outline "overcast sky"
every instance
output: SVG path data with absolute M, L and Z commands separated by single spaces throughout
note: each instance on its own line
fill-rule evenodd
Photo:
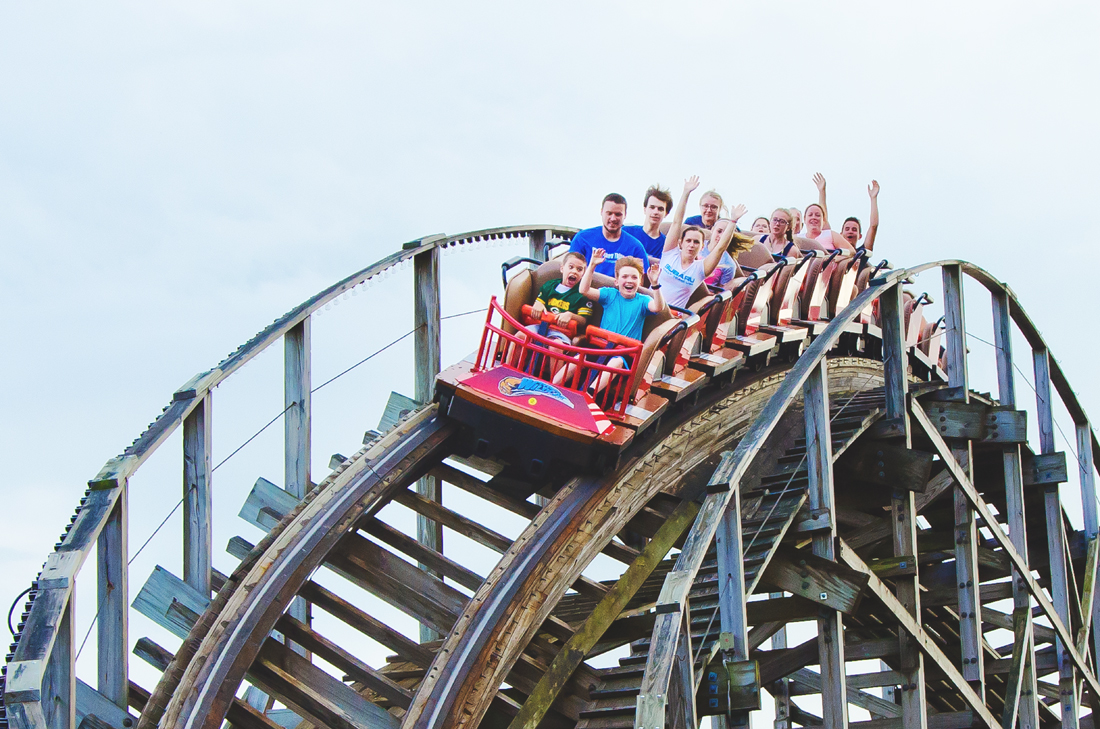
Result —
M 978 262 L 1013 286 L 1069 374 L 1088 410 L 1100 413 L 1100 390 L 1093 379 L 1094 209 L 1097 193 L 1097 3 L 635 2 L 322 4 L 192 2 L 183 3 L 4 3 L 0 9 L 0 300 L 5 315 L 0 455 L 3 459 L 0 603 L 4 611 L 46 557 L 90 477 L 135 437 L 192 374 L 210 367 L 274 318 L 326 285 L 422 235 L 532 222 L 595 226 L 602 195 L 619 190 L 632 203 L 627 222 L 640 222 L 640 194 L 653 181 L 678 189 L 690 173 L 757 215 L 814 200 L 813 172 L 827 175 L 833 219 L 867 214 L 866 184 L 880 180 L 882 220 L 876 252 L 898 266 L 953 256 Z M 316 319 L 315 383 L 354 363 L 411 327 L 411 283 L 406 272 Z M 314 473 L 323 475 L 331 452 L 353 452 L 364 429 L 374 426 L 390 389 L 412 393 L 407 341 L 319 393 Z M 273 350 L 215 395 L 215 461 L 223 458 L 281 409 L 281 351 Z M 281 482 L 278 424 L 218 472 L 216 564 L 228 573 L 234 562 L 220 551 L 229 535 L 250 533 L 233 516 L 257 475 Z M 131 495 L 132 552 L 180 498 L 179 445 L 172 440 L 135 482 Z M 443 313 L 474 309 L 499 290 L 497 265 L 514 247 L 444 259 Z M 175 565 L 179 536 L 177 517 L 132 567 L 134 593 L 157 562 Z M 474 348 L 475 316 L 446 324 L 444 365 Z

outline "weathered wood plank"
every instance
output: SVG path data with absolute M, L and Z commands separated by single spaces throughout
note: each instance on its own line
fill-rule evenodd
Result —
M 307 317 L 288 331 L 284 337 L 284 450 L 284 486 L 287 492 L 298 500 L 303 498 L 312 486 L 311 473 L 311 450 L 312 416 L 311 393 L 312 389 L 311 368 L 312 347 L 311 340 L 311 318 Z M 308 624 L 310 620 L 308 604 L 296 597 L 288 610 L 291 615 Z
M 921 625 L 883 582 L 876 577 L 858 555 L 840 539 L 839 560 L 849 567 L 868 576 L 868 589 L 875 594 L 905 632 L 911 636 L 922 653 L 935 663 L 937 667 L 948 679 L 974 712 L 992 729 L 999 727 L 999 722 L 987 709 L 983 701 L 971 687 L 959 671 L 942 652 L 933 638 L 926 633 Z M 903 692 L 903 716 L 905 711 L 904 694 Z M 906 693 L 917 693 L 914 688 Z
M 343 648 L 303 623 L 288 615 L 284 615 L 275 626 L 288 638 L 346 673 L 355 681 L 359 682 L 379 696 L 401 708 L 408 708 L 412 698 L 412 692 L 375 670 Z
M 126 709 L 129 683 L 127 653 L 129 646 L 128 619 L 128 498 L 125 490 L 117 501 L 97 541 L 97 691 L 122 711 Z
M 761 581 L 846 614 L 854 614 L 858 608 L 866 582 L 865 577 L 843 566 L 812 554 L 807 550 L 796 550 L 789 547 L 781 547 L 765 572 Z
M 240 510 L 238 516 L 247 522 L 266 531 L 275 527 L 285 514 L 292 510 L 300 500 L 292 494 L 260 476 L 255 483 Z
M 976 491 L 927 417 L 918 407 L 911 410 L 914 419 L 918 421 L 949 470 L 953 472 L 955 479 L 980 517 L 985 520 L 990 532 L 1006 555 L 1011 559 L 1019 576 L 1052 625 L 1074 665 L 1085 679 L 1093 695 L 1100 696 L 1100 686 L 1081 655 L 1076 650 L 1073 640 L 1050 600 L 1027 568 L 1026 564 L 1002 530 L 989 507 Z
M 183 425 L 183 577 L 185 582 L 202 595 L 211 595 L 212 543 L 212 463 L 211 459 L 212 443 L 212 394 L 208 392 L 186 418 Z
M 1015 374 L 1012 353 L 1012 320 L 1011 301 L 1005 290 L 993 290 L 991 295 L 999 401 L 1003 407 L 1016 408 Z M 1022 476 L 1021 448 L 1019 444 L 1009 444 L 1003 448 L 1002 463 L 1005 476 L 1006 518 L 1012 543 L 1026 565 L 1029 559 L 1026 531 L 1025 504 Z M 1022 726 L 1039 726 L 1038 699 L 1034 661 L 1025 660 L 1020 669 L 1019 683 L 1013 696 L 1011 710 Z M 1025 623 L 1022 627 L 1025 643 L 1024 652 L 1030 656 L 1035 649 L 1029 596 L 1018 571 L 1014 567 L 1012 575 L 1012 590 L 1014 610 L 1025 616 Z M 1005 720 L 1010 708 L 1006 703 Z
M 158 565 L 142 587 L 132 604 L 134 609 L 181 639 L 185 639 L 195 621 L 206 609 L 210 602 L 209 598 L 205 597 L 167 570 Z
M 835 507 L 832 443 L 827 362 L 823 360 L 809 375 L 803 389 L 804 413 L 807 455 L 809 504 L 812 512 L 823 510 L 831 512 Z M 845 678 L 845 664 L 843 630 L 840 611 L 821 614 L 818 620 L 818 645 L 820 674 L 815 674 L 822 697 L 822 717 L 827 725 L 844 729 L 848 726 L 847 706 L 849 699 Z M 824 560 L 835 562 L 836 523 L 831 519 L 829 529 L 813 533 L 812 550 L 814 555 Z M 803 572 L 803 587 L 811 570 L 807 568 Z M 918 477 L 923 483 L 927 483 L 927 472 Z M 885 474 L 885 469 L 875 472 Z
M 250 671 L 250 679 L 268 693 L 276 696 L 300 715 L 320 725 L 343 729 L 361 729 L 365 727 L 385 727 L 395 729 L 399 726 L 398 720 L 380 707 L 365 700 L 352 689 L 275 640 L 267 638 Z
M 364 538 L 352 533 L 344 537 L 341 548 L 330 554 L 328 563 L 353 579 L 359 586 L 440 633 L 447 633 L 460 614 L 468 599 L 465 595 L 415 566 Z
M 354 605 L 315 582 L 310 581 L 305 584 L 299 593 L 311 603 L 363 634 L 391 650 L 404 660 L 425 668 L 430 665 L 434 657 L 434 653 L 364 612 Z
M 414 397 L 420 403 L 428 402 L 433 398 L 435 378 L 440 372 L 440 346 L 439 249 L 433 248 L 415 256 L 413 261 L 414 305 Z M 417 513 L 417 541 L 428 549 L 441 554 L 443 550 L 443 525 L 424 515 Z M 440 482 L 433 476 L 427 475 L 417 481 L 416 493 L 432 502 L 441 503 L 442 498 Z M 439 634 L 426 626 L 421 625 L 421 643 L 439 639 Z M 436 576 L 440 575 L 430 562 L 420 562 L 421 568 Z
M 698 511 L 698 504 L 688 501 L 679 505 L 642 551 L 638 559 L 632 563 L 596 607 L 584 623 L 564 645 L 509 725 L 509 729 L 535 729 L 544 717 L 585 657 L 622 612 L 646 579 L 661 562 L 683 532 L 689 527 Z

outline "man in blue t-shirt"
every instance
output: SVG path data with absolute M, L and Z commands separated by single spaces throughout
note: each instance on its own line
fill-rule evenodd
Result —
M 668 191 L 656 185 L 649 187 L 644 195 L 643 212 L 645 221 L 644 225 L 623 226 L 623 231 L 632 235 L 640 241 L 651 259 L 655 258 L 659 260 L 663 254 L 666 235 L 660 230 L 661 224 L 672 208 L 673 202 L 671 195 Z
M 604 198 L 601 209 L 602 227 L 592 228 L 579 231 L 572 240 L 570 250 L 583 254 L 588 262 L 592 260 L 592 251 L 598 248 L 605 250 L 604 260 L 596 268 L 596 272 L 611 277 L 615 277 L 615 262 L 624 257 L 634 257 L 647 261 L 646 250 L 638 239 L 622 230 L 627 208 L 626 200 L 621 194 L 611 193 Z

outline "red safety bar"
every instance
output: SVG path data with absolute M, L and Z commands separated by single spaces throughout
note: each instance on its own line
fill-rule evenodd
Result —
M 546 382 L 578 392 L 584 392 L 605 373 L 610 373 L 609 383 L 592 397 L 607 416 L 613 419 L 622 419 L 634 393 L 642 343 L 593 326 L 587 327 L 585 335 L 589 343 L 598 346 L 580 346 L 543 336 L 529 330 L 502 308 L 494 295 L 491 300 L 475 365 L 480 372 L 502 365 L 507 365 Z M 614 367 L 605 364 L 615 357 L 623 357 L 629 364 L 628 368 Z M 505 324 L 516 329 L 512 334 L 505 331 Z

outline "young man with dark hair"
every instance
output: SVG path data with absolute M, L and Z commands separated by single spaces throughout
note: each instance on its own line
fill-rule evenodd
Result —
M 640 241 L 650 257 L 659 259 L 663 253 L 664 244 L 666 237 L 660 230 L 661 224 L 669 213 L 673 206 L 672 197 L 668 191 L 661 188 L 657 185 L 652 185 L 645 193 L 643 200 L 645 223 L 641 225 L 624 226 L 623 230 L 632 235 Z
M 583 254 L 588 262 L 592 260 L 592 254 L 595 249 L 601 249 L 605 252 L 603 260 L 596 268 L 596 272 L 611 277 L 615 277 L 615 262 L 621 258 L 630 256 L 638 258 L 644 261 L 648 259 L 645 249 L 637 238 L 623 230 L 623 222 L 626 214 L 627 206 L 625 198 L 617 193 L 611 193 L 604 197 L 601 210 L 602 226 L 579 231 L 572 240 L 570 251 Z

